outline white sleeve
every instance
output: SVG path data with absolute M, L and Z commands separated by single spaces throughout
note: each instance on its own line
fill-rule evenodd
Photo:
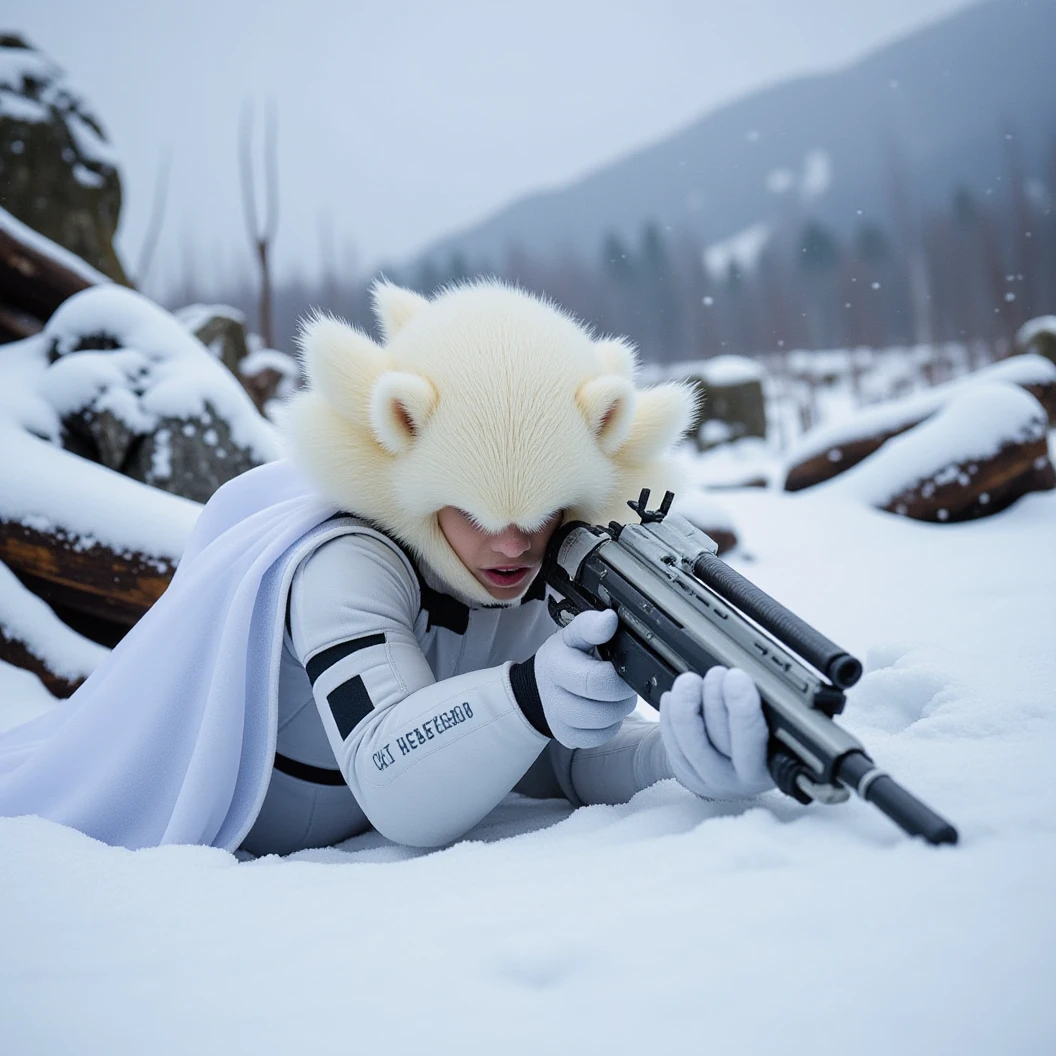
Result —
M 641 718 L 632 713 L 624 722 L 618 734 L 603 745 L 593 748 L 569 749 L 554 741 L 550 748 L 550 757 L 558 781 L 566 797 L 577 806 L 593 804 L 614 804 L 627 802 L 638 792 L 661 780 L 674 777 L 662 740 L 659 723 Z
M 412 629 L 420 608 L 419 585 L 407 560 L 394 546 L 374 535 L 355 533 L 324 543 L 295 572 L 290 594 L 290 633 L 296 655 L 307 670 L 319 714 L 341 772 L 371 824 L 390 840 L 416 846 L 438 846 L 458 838 L 489 812 L 517 783 L 548 742 L 521 712 L 510 683 L 509 664 L 467 673 L 437 683 Z

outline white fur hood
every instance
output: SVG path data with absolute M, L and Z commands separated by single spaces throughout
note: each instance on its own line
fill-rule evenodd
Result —
M 437 522 L 437 510 L 450 505 L 466 511 L 486 530 L 497 531 L 512 523 L 532 531 L 560 508 L 570 518 L 602 523 L 631 516 L 625 502 L 646 485 L 661 493 L 672 484 L 672 468 L 663 456 L 688 426 L 694 398 L 688 387 L 670 383 L 643 390 L 634 387 L 635 355 L 630 345 L 619 339 L 594 340 L 586 328 L 556 307 L 518 289 L 491 280 L 445 289 L 431 300 L 387 283 L 375 284 L 373 295 L 383 346 L 339 319 L 319 316 L 305 323 L 300 342 L 309 387 L 289 402 L 282 427 L 292 457 L 328 500 L 375 523 L 404 545 L 457 596 L 472 603 L 497 603 L 450 548 Z

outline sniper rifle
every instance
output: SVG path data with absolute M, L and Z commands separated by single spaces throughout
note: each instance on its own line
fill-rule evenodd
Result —
M 658 510 L 648 511 L 649 489 L 643 489 L 637 502 L 629 502 L 641 523 L 603 526 L 571 521 L 551 539 L 543 567 L 544 580 L 561 599 L 549 599 L 550 614 L 562 626 L 584 610 L 614 608 L 620 620 L 613 638 L 598 649 L 631 687 L 655 709 L 679 673 L 691 671 L 701 674 L 714 665 L 742 668 L 758 687 L 769 731 L 768 768 L 779 790 L 802 803 L 840 803 L 853 792 L 874 805 L 910 835 L 919 835 L 931 844 L 956 843 L 959 835 L 953 826 L 875 766 L 862 744 L 832 720 L 844 710 L 845 693 L 863 674 L 860 662 L 740 575 L 717 556 L 717 543 L 682 516 L 670 511 L 674 494 L 667 492 Z

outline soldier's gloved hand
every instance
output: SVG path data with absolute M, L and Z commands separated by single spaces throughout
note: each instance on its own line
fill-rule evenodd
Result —
M 619 618 L 614 610 L 596 611 L 581 612 L 565 627 L 551 635 L 535 653 L 534 672 L 540 700 L 548 724 L 555 739 L 568 748 L 594 747 L 606 742 L 618 732 L 623 720 L 636 706 L 637 696 L 618 675 L 611 662 L 598 659 L 590 653 L 594 647 L 608 641 L 616 631 Z
M 683 673 L 677 677 L 670 691 L 662 695 L 660 713 L 661 736 L 674 774 L 682 786 L 703 797 L 721 799 L 748 797 L 775 787 L 766 765 L 768 732 L 757 687 L 742 669 L 710 668 L 703 679 L 695 673 Z

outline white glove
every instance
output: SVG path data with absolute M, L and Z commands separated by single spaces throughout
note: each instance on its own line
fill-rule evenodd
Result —
M 590 654 L 594 647 L 608 641 L 616 631 L 619 618 L 614 610 L 597 611 L 589 610 L 579 614 L 565 627 L 551 635 L 535 653 L 534 672 L 540 700 L 550 731 L 558 742 L 569 748 L 595 747 L 611 739 L 619 730 L 624 718 L 635 709 L 637 696 L 618 675 L 611 662 L 601 660 Z
M 660 713 L 661 736 L 675 777 L 686 788 L 702 797 L 721 799 L 748 797 L 775 787 L 767 767 L 767 744 L 769 735 L 756 686 L 744 671 L 717 666 L 709 669 L 703 679 L 695 673 L 683 673 L 676 678 L 671 690 L 662 695 Z

